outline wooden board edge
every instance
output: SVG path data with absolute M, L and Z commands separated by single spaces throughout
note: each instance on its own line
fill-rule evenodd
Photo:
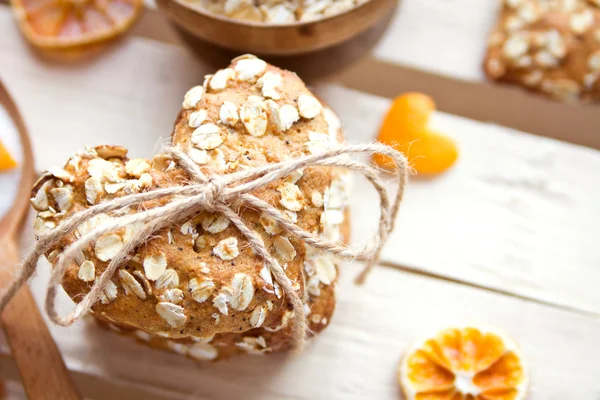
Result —
M 417 266 L 411 266 L 399 263 L 392 260 L 388 260 L 383 257 L 377 268 L 386 268 L 431 279 L 445 282 L 491 293 L 501 296 L 536 304 L 552 309 L 591 319 L 600 320 L 600 313 L 581 307 L 574 306 L 560 302 L 544 299 L 522 294 L 511 290 L 498 288 L 488 285 L 455 277 L 445 275 Z
M 483 82 L 459 80 L 371 58 L 366 58 L 342 72 L 335 78 L 336 82 L 352 89 L 386 98 L 393 98 L 404 92 L 419 91 L 431 95 L 436 101 L 440 111 L 465 117 L 484 122 L 491 122 L 534 134 L 590 147 L 600 149 L 600 135 L 598 131 L 600 124 L 600 107 L 595 105 L 573 105 L 550 100 L 527 92 L 520 88 Z

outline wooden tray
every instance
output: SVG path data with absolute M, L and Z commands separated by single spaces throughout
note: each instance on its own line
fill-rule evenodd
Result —
M 404 0 L 388 31 L 370 55 L 326 82 L 315 84 L 315 90 L 340 113 L 351 141 L 372 139 L 391 98 L 404 90 L 426 90 L 437 98 L 442 112 L 435 113 L 434 123 L 458 141 L 462 155 L 456 167 L 438 179 L 413 179 L 390 245 L 385 249 L 383 267 L 376 269 L 365 287 L 357 287 L 350 282 L 360 265 L 348 265 L 343 272 L 338 309 L 331 326 L 301 356 L 245 357 L 215 365 L 199 365 L 178 356 L 151 350 L 104 331 L 89 321 L 67 328 L 50 327 L 76 380 L 87 398 L 144 399 L 231 398 L 260 399 L 399 399 L 394 371 L 401 354 L 413 340 L 447 324 L 474 322 L 498 325 L 519 341 L 532 369 L 531 399 L 594 399 L 599 390 L 597 361 L 600 357 L 600 255 L 596 243 L 600 233 L 600 151 L 600 141 L 593 131 L 600 126 L 598 107 L 580 108 L 547 101 L 515 89 L 489 85 L 483 81 L 479 69 L 487 27 L 492 24 L 494 7 L 480 0 Z M 160 16 L 149 9 L 132 34 L 93 60 L 68 66 L 42 62 L 28 49 L 11 20 L 8 9 L 0 7 L 0 74 L 15 96 L 31 130 L 39 166 L 59 165 L 76 149 L 88 144 L 114 143 L 129 147 L 133 156 L 148 156 L 155 150 L 159 137 L 168 137 L 183 94 L 214 68 L 183 49 L 177 36 Z M 355 233 L 371 229 L 377 208 L 365 206 L 373 194 L 357 192 L 352 201 L 362 211 L 353 215 Z M 6 353 L 0 360 L 1 375 L 15 378 L 14 364 Z M 33 287 L 43 288 L 48 271 L 39 272 Z M 31 232 L 24 234 L 24 247 L 31 238 Z M 547 137 L 561 138 L 573 143 L 560 142 Z

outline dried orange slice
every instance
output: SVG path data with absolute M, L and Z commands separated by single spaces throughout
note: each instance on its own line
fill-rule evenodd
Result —
M 432 98 L 422 93 L 407 93 L 396 98 L 385 117 L 381 126 L 377 140 L 394 148 L 406 154 L 412 166 L 418 173 L 427 174 L 441 173 L 451 167 L 458 158 L 458 150 L 454 141 L 450 138 L 439 133 L 432 131 L 429 126 L 429 117 L 435 109 L 435 104 Z M 378 154 L 374 154 L 374 161 L 382 167 L 393 167 L 393 162 L 389 157 Z
M 521 400 L 525 398 L 529 378 L 524 364 L 524 360 L 514 341 L 496 329 L 486 328 L 465 327 L 445 329 L 415 346 L 409 351 L 400 364 L 398 372 L 400 384 L 407 400 Z
M 29 41 L 37 47 L 47 49 L 71 49 L 85 46 L 105 41 L 115 37 L 124 32 L 132 25 L 142 8 L 142 0 L 12 0 L 12 6 L 21 30 Z
M 0 171 L 3 171 L 11 169 L 16 167 L 17 166 L 17 162 L 16 161 L 10 154 L 3 144 L 1 140 L 0 143 Z

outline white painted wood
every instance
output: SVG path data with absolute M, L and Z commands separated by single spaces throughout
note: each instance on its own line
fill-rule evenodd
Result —
M 491 324 L 502 328 L 519 343 L 527 359 L 532 376 L 531 400 L 593 399 L 598 389 L 597 361 L 600 357 L 600 320 L 472 288 L 386 268 L 377 269 L 366 286 L 358 287 L 351 282 L 360 265 L 356 264 L 344 267 L 337 311 L 330 327 L 299 356 L 243 357 L 216 364 L 197 364 L 180 356 L 147 348 L 100 328 L 90 319 L 67 328 L 51 327 L 69 367 L 81 375 L 98 377 L 108 386 L 124 382 L 151 390 L 155 388 L 162 390 L 165 399 L 236 399 L 345 399 L 398 399 L 399 395 L 394 373 L 399 359 L 412 342 L 445 326 L 466 323 Z M 49 274 L 44 270 L 39 273 L 33 284 L 39 296 Z M 84 394 L 93 397 L 83 386 Z
M 359 399 L 397 399 L 399 395 L 394 376 L 397 361 L 409 342 L 444 325 L 465 322 L 489 323 L 503 328 L 521 344 L 531 366 L 533 381 L 531 400 L 591 399 L 598 394 L 597 361 L 600 357 L 600 322 L 598 318 L 388 268 L 377 268 L 364 288 L 351 285 L 358 264 L 344 270 L 339 307 L 331 327 L 303 354 L 297 357 L 243 358 L 222 364 L 199 366 L 178 356 L 150 350 L 103 331 L 88 322 L 65 328 L 51 327 L 69 367 L 79 375 L 98 379 L 108 386 L 126 383 L 163 391 L 164 398 Z M 591 150 L 445 114 L 436 114 L 434 124 L 458 140 L 462 156 L 453 171 L 433 180 L 412 180 L 397 228 L 384 254 L 385 261 L 585 311 L 598 311 L 599 256 L 594 239 L 598 237 L 600 154 Z M 135 156 L 151 155 L 159 136 L 167 137 L 185 89 L 201 80 L 207 69 L 176 47 L 130 36 L 96 59 L 76 65 L 41 63 L 25 46 L 5 10 L 0 10 L 0 76 L 15 96 L 33 136 L 39 167 L 58 164 L 83 144 L 113 143 L 127 145 Z M 319 87 L 319 91 L 343 118 L 351 140 L 371 139 L 389 101 L 336 87 Z M 356 212 L 353 219 L 355 239 L 359 240 L 377 211 L 368 192 L 359 189 L 353 199 Z M 47 271 L 40 271 L 33 285 L 40 301 Z M 30 229 L 23 237 L 31 239 Z
M 465 80 L 480 81 L 484 79 L 481 65 L 485 52 L 487 37 L 497 18 L 500 0 L 400 0 L 394 19 L 385 35 L 375 49 L 374 54 L 376 58 L 397 64 Z
M 456 167 L 446 175 L 430 180 L 413 179 L 397 227 L 383 259 L 441 275 L 587 311 L 599 311 L 600 292 L 594 289 L 600 282 L 600 253 L 594 250 L 600 227 L 595 223 L 600 213 L 600 154 L 596 151 L 439 113 L 435 122 L 459 141 L 461 157 Z M 207 71 L 199 62 L 176 47 L 138 38 L 127 38 L 111 51 L 83 65 L 67 66 L 40 63 L 23 44 L 16 29 L 9 27 L 0 38 L 0 49 L 11 55 L 0 62 L 0 75 L 14 95 L 34 138 L 34 148 L 40 168 L 62 164 L 71 153 L 85 144 L 121 144 L 129 148 L 133 155 L 150 156 L 161 138 L 168 137 L 185 89 L 200 82 Z M 320 92 L 338 111 L 346 125 L 350 140 L 372 139 L 389 101 L 342 88 L 324 87 Z M 364 218 L 353 222 L 357 232 L 364 232 L 363 221 L 376 220 L 376 208 L 362 206 L 370 192 L 359 190 L 354 200 Z
M 383 260 L 437 274 L 549 302 L 592 312 L 600 313 L 600 292 L 596 289 L 600 283 L 600 253 L 594 248 L 600 233 L 600 151 L 535 136 L 498 126 L 478 122 L 437 112 L 432 121 L 434 127 L 456 139 L 461 154 L 456 165 L 444 175 L 429 179 L 416 178 L 411 180 L 395 231 L 384 251 Z M 389 107 L 389 100 L 338 87 L 330 86 L 319 91 L 341 115 L 350 138 L 354 140 L 369 140 L 376 136 L 380 121 Z M 371 209 L 363 204 L 376 204 L 372 194 L 359 189 L 353 202 L 365 214 Z M 352 222 L 356 232 L 366 232 L 365 219 L 357 218 Z

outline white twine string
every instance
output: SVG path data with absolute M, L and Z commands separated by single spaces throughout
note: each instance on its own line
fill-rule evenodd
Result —
M 208 178 L 187 155 L 176 147 L 167 147 L 164 152 L 171 156 L 188 175 L 194 183 L 188 185 L 157 189 L 121 197 L 88 208 L 72 215 L 50 231 L 41 234 L 35 247 L 23 261 L 16 279 L 0 299 L 0 312 L 36 270 L 38 259 L 54 247 L 81 224 L 96 215 L 116 211 L 151 200 L 171 198 L 165 205 L 116 217 L 83 235 L 64 250 L 53 269 L 48 283 L 45 306 L 47 314 L 54 323 L 63 326 L 68 326 L 89 312 L 99 298 L 118 267 L 126 262 L 135 249 L 146 241 L 158 230 L 188 220 L 201 211 L 218 212 L 224 214 L 243 235 L 254 252 L 262 258 L 293 307 L 293 338 L 296 349 L 301 349 L 305 340 L 307 328 L 302 301 L 280 264 L 269 252 L 259 234 L 251 229 L 234 210 L 241 205 L 263 212 L 276 221 L 284 231 L 323 251 L 345 258 L 364 260 L 368 263 L 357 279 L 357 283 L 363 283 L 367 275 L 378 261 L 382 247 L 392 229 L 403 195 L 409 170 L 406 159 L 401 153 L 377 142 L 351 145 L 341 145 L 315 155 L 306 156 L 224 175 L 213 175 Z M 340 243 L 331 242 L 306 231 L 290 221 L 281 211 L 249 193 L 289 175 L 293 171 L 310 166 L 326 166 L 343 168 L 362 174 L 373 185 L 379 196 L 380 215 L 378 232 L 361 248 L 352 248 Z M 55 306 L 57 292 L 67 268 L 90 243 L 105 234 L 139 222 L 144 223 L 143 227 L 131 237 L 114 257 L 103 272 L 95 281 L 90 290 L 68 315 L 59 317 Z M 339 156 L 360 153 L 372 154 L 379 153 L 391 158 L 396 164 L 395 176 L 398 186 L 394 201 L 390 203 L 386 189 L 378 176 L 378 171 L 375 167 L 344 158 Z

